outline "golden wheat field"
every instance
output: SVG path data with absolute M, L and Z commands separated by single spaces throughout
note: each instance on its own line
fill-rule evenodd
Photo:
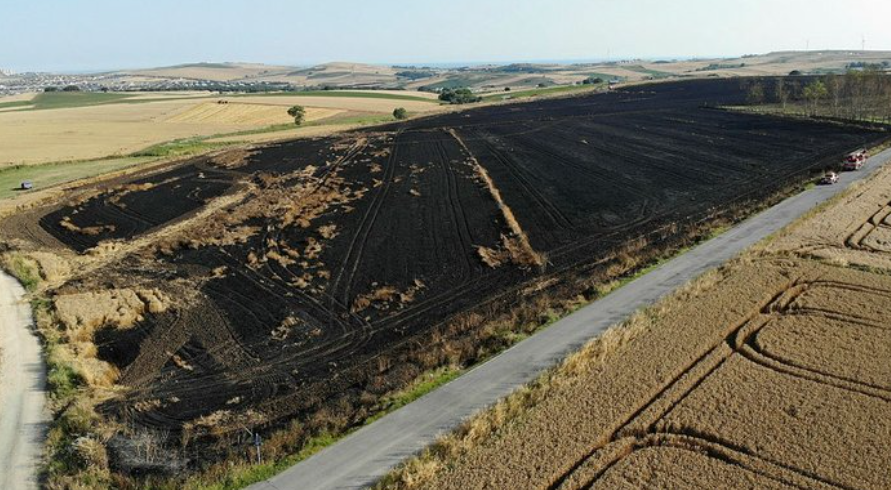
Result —
M 605 354 L 602 350 L 572 362 L 573 374 L 555 383 L 541 401 L 503 425 L 498 431 L 421 477 L 416 474 L 390 485 L 395 488 L 476 489 L 491 488 L 626 489 L 698 487 L 711 488 L 836 488 L 882 489 L 891 484 L 888 473 L 876 471 L 891 455 L 891 391 L 888 363 L 891 341 L 886 312 L 891 305 L 891 277 L 800 260 L 761 259 L 757 263 L 735 264 L 699 291 L 664 304 L 630 327 L 634 334 Z

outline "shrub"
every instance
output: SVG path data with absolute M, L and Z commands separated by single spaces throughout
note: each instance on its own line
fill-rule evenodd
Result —
M 393 117 L 398 120 L 403 120 L 407 118 L 408 114 L 405 108 L 400 107 L 393 110 Z
M 299 126 L 304 122 L 305 116 L 305 108 L 299 105 L 296 105 L 289 108 L 287 112 L 289 116 L 293 117 L 295 124 Z
M 451 104 L 458 104 L 473 103 L 481 101 L 482 98 L 473 94 L 471 90 L 467 88 L 458 88 L 456 89 L 444 89 L 439 96 L 439 100 L 445 101 Z

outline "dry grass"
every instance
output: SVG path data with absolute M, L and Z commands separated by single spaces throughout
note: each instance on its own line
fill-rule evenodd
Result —
M 524 267 L 541 266 L 545 263 L 544 257 L 533 249 L 525 232 L 509 207 L 501 196 L 500 192 L 486 170 L 473 156 L 463 141 L 454 129 L 450 129 L 449 132 L 461 146 L 467 155 L 471 155 L 470 160 L 476 175 L 483 183 L 498 206 L 504 220 L 510 231 L 510 236 L 502 236 L 502 249 L 514 264 Z M 505 261 L 499 251 L 479 247 L 478 252 L 485 263 L 491 267 L 496 267 Z
M 54 300 L 55 306 L 59 319 L 67 329 L 69 338 L 76 341 L 90 342 L 96 329 L 108 326 L 116 328 L 129 328 L 141 321 L 145 313 L 160 313 L 166 310 L 171 302 L 170 298 L 158 290 L 113 289 L 109 290 L 57 295 Z

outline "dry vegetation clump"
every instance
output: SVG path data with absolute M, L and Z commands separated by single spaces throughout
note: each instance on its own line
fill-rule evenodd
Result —
M 117 228 L 113 225 L 91 226 L 82 228 L 71 222 L 69 217 L 65 216 L 59 223 L 60 226 L 70 231 L 90 236 L 96 236 L 108 232 L 113 232 Z
M 497 204 L 502 216 L 510 231 L 510 237 L 502 236 L 502 245 L 513 263 L 523 266 L 542 266 L 545 262 L 544 256 L 533 249 L 525 232 L 515 217 L 513 212 L 503 199 L 497 187 L 485 168 L 473 157 L 471 152 L 454 129 L 449 129 L 449 133 L 461 146 L 467 155 L 471 155 L 470 160 L 476 175 L 485 186 Z M 482 250 L 486 247 L 479 247 L 478 252 L 485 263 L 491 267 L 496 267 L 505 261 L 503 259 L 499 260 L 499 253 L 490 249 Z
M 155 242 L 154 247 L 161 253 L 170 254 L 183 247 L 190 248 L 214 247 L 244 243 L 261 231 L 260 227 L 246 224 L 250 220 L 271 218 L 279 230 L 292 226 L 311 228 L 313 221 L 334 208 L 344 208 L 349 202 L 363 198 L 365 189 L 352 189 L 340 175 L 340 168 L 335 166 L 330 172 L 319 172 L 319 167 L 308 165 L 301 169 L 280 175 L 261 173 L 255 176 L 245 195 L 231 206 L 221 209 L 208 218 L 179 233 L 171 233 Z M 306 258 L 315 258 L 321 250 L 321 243 L 311 238 L 304 251 L 288 250 L 288 244 L 283 245 L 284 250 L 274 250 L 279 244 L 272 244 L 274 248 L 260 256 L 249 257 L 249 264 L 255 265 L 266 262 L 267 258 L 280 261 L 284 265 L 288 265 L 301 254 Z M 326 225 L 319 228 L 320 237 L 327 239 L 335 236 L 336 225 Z M 341 142 L 341 146 L 353 147 L 365 145 L 364 139 Z
M 509 236 L 502 234 L 500 247 L 496 248 L 481 246 L 477 246 L 477 252 L 483 262 L 488 266 L 492 268 L 496 268 L 508 263 L 523 267 L 541 266 L 543 263 L 542 255 L 534 252 L 528 244 L 528 239 L 524 242 L 523 238 L 515 235 Z
M 60 321 L 67 328 L 70 338 L 85 341 L 91 340 L 93 332 L 99 327 L 110 326 L 117 328 L 129 328 L 141 320 L 146 312 L 160 313 L 166 310 L 171 301 L 164 293 L 156 289 L 145 289 L 135 290 L 126 288 L 109 290 L 57 295 L 53 301 Z
M 400 308 L 403 308 L 413 301 L 418 293 L 426 287 L 422 281 L 415 279 L 412 285 L 401 291 L 395 287 L 387 285 L 381 286 L 372 283 L 373 290 L 368 293 L 358 295 L 354 301 L 351 311 L 357 313 L 365 310 L 370 307 L 382 310 L 388 309 L 395 305 Z

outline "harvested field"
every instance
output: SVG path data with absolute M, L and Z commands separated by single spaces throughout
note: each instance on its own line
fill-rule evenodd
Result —
M 285 124 L 293 122 L 293 118 L 288 115 L 281 105 L 273 104 L 246 103 L 232 102 L 220 103 L 216 101 L 196 104 L 182 111 L 167 117 L 162 121 L 173 123 L 245 124 L 250 125 L 264 125 Z M 305 120 L 309 122 L 334 116 L 343 112 L 343 110 L 329 109 L 311 107 L 306 109 Z
M 440 106 L 435 101 L 411 100 L 393 100 L 363 97 L 325 96 L 290 96 L 277 94 L 266 96 L 214 96 L 185 93 L 178 96 L 166 94 L 86 94 L 95 97 L 108 96 L 110 100 L 92 105 L 64 100 L 68 95 L 59 94 L 58 105 L 39 110 L 25 110 L 21 107 L 14 107 L 0 113 L 0 145 L 4 150 L 0 157 L 0 167 L 16 165 L 103 158 L 112 155 L 127 155 L 155 144 L 183 138 L 202 137 L 266 128 L 273 125 L 294 123 L 286 112 L 289 106 L 300 105 L 306 108 L 306 122 L 318 122 L 347 113 L 388 117 L 396 107 L 404 107 L 412 113 L 439 110 Z
M 468 364 L 501 341 L 485 322 L 519 310 L 511 320 L 520 328 L 547 315 L 550 299 L 597 295 L 596 287 L 669 250 L 684 245 L 720 220 L 735 219 L 836 162 L 847 150 L 887 139 L 887 133 L 855 127 L 770 118 L 704 108 L 742 98 L 737 81 L 697 81 L 451 113 L 339 136 L 278 143 L 246 152 L 194 159 L 174 167 L 83 188 L 60 205 L 28 211 L 0 230 L 3 236 L 76 251 L 86 271 L 55 290 L 60 296 L 110 290 L 155 291 L 173 300 L 162 312 L 144 308 L 133 326 L 97 328 L 93 336 L 99 358 L 120 372 L 121 393 L 99 407 L 104 417 L 145 430 L 176 434 L 186 446 L 182 457 L 195 467 L 238 451 L 238 435 L 246 424 L 270 432 L 294 420 L 307 423 L 307 431 L 338 430 L 359 422 L 374 408 L 373 401 L 435 366 Z M 781 290 L 789 279 L 780 271 L 742 284 L 749 300 L 721 299 L 726 325 L 737 325 L 738 315 L 760 309 L 764 291 Z M 651 390 L 681 375 L 688 366 L 660 366 L 655 359 L 633 373 L 632 385 Z M 623 388 L 608 393 L 624 402 L 612 405 L 596 419 L 603 424 L 644 403 L 651 392 L 628 397 Z M 676 353 L 692 362 L 722 340 L 693 331 Z M 582 430 L 572 452 L 555 454 L 555 461 L 576 461 L 596 443 Z M 121 435 L 109 448 L 113 461 L 132 461 Z M 525 463 L 511 470 L 535 479 L 549 474 Z M 838 384 L 849 383 L 850 371 L 837 370 Z

